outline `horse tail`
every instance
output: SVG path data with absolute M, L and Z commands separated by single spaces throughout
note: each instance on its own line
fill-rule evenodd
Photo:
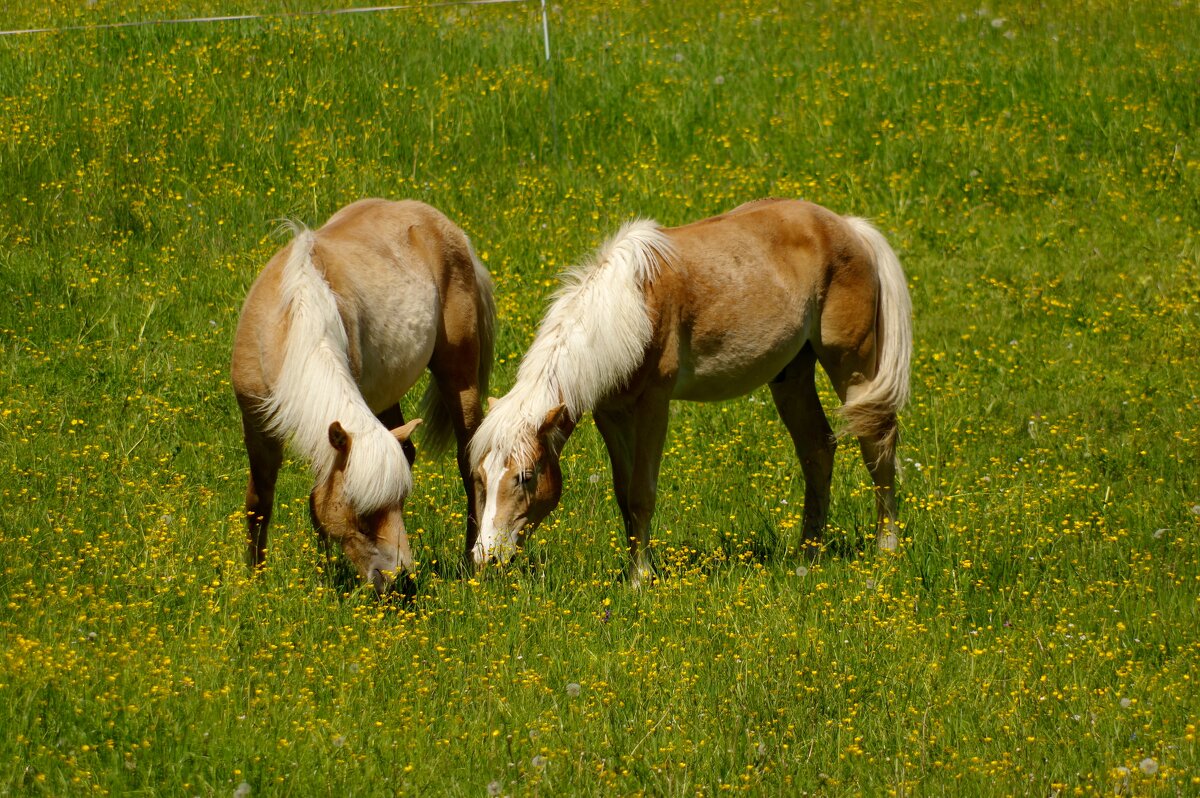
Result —
M 464 235 L 467 251 L 473 268 L 476 297 L 476 326 L 478 342 L 477 388 L 481 401 L 486 401 L 494 358 L 497 313 L 492 278 L 478 257 L 469 239 Z M 431 378 L 419 404 L 419 412 L 423 421 L 422 442 L 433 453 L 437 454 L 445 451 L 454 439 L 453 419 L 447 402 L 435 380 Z
M 904 273 L 900 261 L 886 239 L 873 225 L 861 218 L 845 217 L 845 221 L 865 245 L 875 265 L 879 283 L 879 292 L 876 316 L 877 359 L 875 376 L 838 410 L 845 424 L 839 435 L 867 436 L 877 440 L 881 448 L 881 458 L 889 459 L 894 450 L 897 434 L 896 414 L 905 404 L 909 396 L 910 365 L 912 350 L 912 307 Z

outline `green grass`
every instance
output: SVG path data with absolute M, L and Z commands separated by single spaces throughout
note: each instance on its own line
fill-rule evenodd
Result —
M 1192 795 L 1199 789 L 1200 455 L 1200 240 L 1200 13 L 1189 3 L 949 3 L 818 3 L 563 3 L 551 9 L 552 63 L 543 62 L 538 4 L 0 37 L 0 795 L 231 795 L 244 783 L 256 795 L 709 795 L 729 790 L 768 795 Z M 305 465 L 290 462 L 281 483 L 268 570 L 252 581 L 242 565 L 244 458 L 226 367 L 240 303 L 253 277 L 279 245 L 279 218 L 315 224 L 365 194 L 424 199 L 466 228 L 497 281 L 501 318 L 495 391 L 507 389 L 561 269 L 583 258 L 622 222 L 639 214 L 677 225 L 764 195 L 797 196 L 877 221 L 902 256 L 915 302 L 913 400 L 903 416 L 902 548 L 893 556 L 859 551 L 873 524 L 866 472 L 848 444 L 836 467 L 828 553 L 816 564 L 798 554 L 802 475 L 765 391 L 725 404 L 675 407 L 654 528 L 659 582 L 637 593 L 620 582 L 625 558 L 602 445 L 588 420 L 567 445 L 564 501 L 515 566 L 466 583 L 454 577 L 465 500 L 449 460 L 420 459 L 407 517 L 420 563 L 412 605 L 385 604 L 326 577 L 307 515 Z M 58 3 L 7 12 L 4 28 L 319 7 L 319 2 L 101 3 Z

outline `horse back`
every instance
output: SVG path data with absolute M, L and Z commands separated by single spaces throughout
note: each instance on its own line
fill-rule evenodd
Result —
M 850 339 L 862 340 L 873 326 L 878 283 L 867 249 L 840 216 L 820 206 L 805 201 L 770 199 L 745 204 L 725 214 L 667 230 L 677 257 L 646 292 L 651 315 L 658 320 L 657 338 L 663 353 L 662 372 L 677 370 L 679 383 L 674 390 L 678 398 L 717 399 L 740 395 L 775 377 L 810 340 L 817 348 Z M 828 317 L 831 302 L 836 318 Z M 850 309 L 843 298 L 852 298 Z
M 475 284 L 470 244 L 461 230 L 437 210 L 421 202 L 363 199 L 341 209 L 314 233 L 310 262 L 334 294 L 347 341 L 347 362 L 369 405 L 376 411 L 396 401 L 413 385 L 429 361 L 442 322 L 444 298 Z M 281 248 L 258 276 L 247 295 L 235 337 L 233 368 L 234 389 L 240 396 L 267 396 L 283 360 L 290 320 L 285 298 L 281 296 L 282 274 L 296 240 Z

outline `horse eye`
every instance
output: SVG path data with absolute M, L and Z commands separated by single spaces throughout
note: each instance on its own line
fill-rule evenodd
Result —
M 528 469 L 523 471 L 516 476 L 517 485 L 524 485 L 533 480 L 534 473 L 532 469 Z

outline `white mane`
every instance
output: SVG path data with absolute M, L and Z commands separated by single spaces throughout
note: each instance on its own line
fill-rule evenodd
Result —
M 564 403 L 571 418 L 576 421 L 605 395 L 626 381 L 641 363 L 653 331 L 642 288 L 655 279 L 661 264 L 670 262 L 674 256 L 673 244 L 653 220 L 637 220 L 627 223 L 603 245 L 591 261 L 563 275 L 563 285 L 552 302 L 529 349 L 519 367 L 516 383 L 508 394 L 496 402 L 469 443 L 471 459 L 475 465 L 488 450 L 528 457 L 533 435 L 549 411 Z
M 269 430 L 289 440 L 310 461 L 318 485 L 330 477 L 336 453 L 328 439 L 328 426 L 337 419 L 352 438 L 343 486 L 346 500 L 360 516 L 402 501 L 411 490 L 412 475 L 400 444 L 376 418 L 364 400 L 351 373 L 348 360 L 348 340 L 333 291 L 312 263 L 315 234 L 299 226 L 280 280 L 279 301 L 289 322 L 282 367 L 263 406 Z

